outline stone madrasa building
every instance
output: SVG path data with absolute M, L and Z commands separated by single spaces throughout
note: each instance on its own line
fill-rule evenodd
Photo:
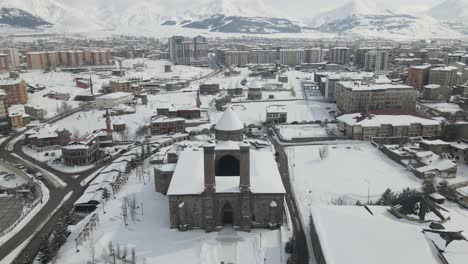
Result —
M 215 127 L 216 137 L 216 142 L 206 142 L 201 149 L 192 148 L 184 150 L 181 154 L 172 176 L 168 178 L 169 182 L 167 193 L 169 197 L 170 221 L 171 228 L 177 228 L 182 231 L 198 228 L 208 231 L 216 231 L 227 225 L 232 225 L 236 230 L 249 231 L 253 228 L 274 228 L 282 224 L 284 209 L 283 204 L 285 191 L 273 154 L 268 151 L 251 150 L 250 144 L 243 141 L 243 125 L 229 106 Z

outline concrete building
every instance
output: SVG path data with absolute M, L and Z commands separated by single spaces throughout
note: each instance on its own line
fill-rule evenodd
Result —
M 322 49 L 320 48 L 308 48 L 304 49 L 305 54 L 304 57 L 304 62 L 307 63 L 316 63 L 323 62 L 324 60 L 324 53 Z
M 185 119 L 181 118 L 171 118 L 164 116 L 159 115 L 157 116 L 153 116 L 151 119 L 151 127 L 150 127 L 152 136 L 153 135 L 161 135 L 175 133 L 181 133 L 185 131 Z
M 268 105 L 266 109 L 266 122 L 270 124 L 282 124 L 287 122 L 287 109 L 285 105 Z
M 49 64 L 48 61 L 48 57 L 46 52 L 29 52 L 26 54 L 28 67 L 30 69 L 43 69 L 47 68 Z
M 422 88 L 427 85 L 429 81 L 429 72 L 432 66 L 429 64 L 425 64 L 427 65 L 413 66 L 408 69 L 407 85 L 411 86 L 420 91 L 424 89 Z
M 199 89 L 200 93 L 203 94 L 211 94 L 213 95 L 219 93 L 220 89 L 220 87 L 219 83 L 203 83 L 205 84 L 200 84 Z
M 0 53 L 5 54 L 7 55 L 6 59 L 7 67 L 8 65 L 8 70 L 14 70 L 19 68 L 20 66 L 20 57 L 18 49 L 14 48 L 6 48 L 8 49 L 4 49 L 0 50 Z
M 46 111 L 38 105 L 25 105 L 24 107 L 25 113 L 36 119 L 40 120 L 44 120 L 46 116 Z
M 8 55 L 6 54 L 0 53 L 0 72 L 8 71 L 9 70 L 8 61 Z
M 27 85 L 25 81 L 21 79 L 0 79 L 0 90 L 3 90 L 6 94 L 8 100 L 8 104 L 10 105 L 19 104 L 25 104 L 28 102 Z
M 249 58 L 250 54 L 248 51 L 234 51 L 230 50 L 232 51 L 225 51 L 224 54 L 224 64 L 227 66 L 237 66 L 242 67 L 246 66 L 249 62 Z
M 434 68 L 429 71 L 429 84 L 439 84 L 439 85 L 451 88 L 457 84 L 457 68 L 452 66 L 448 66 L 446 67 L 442 67 Z
M 375 137 L 416 137 L 435 138 L 441 136 L 441 125 L 438 121 L 414 115 L 414 114 L 403 111 L 398 111 L 378 110 L 376 111 L 372 111 L 360 113 L 346 114 L 338 117 L 337 119 L 340 123 L 340 127 L 344 132 L 346 136 L 354 140 L 361 140 L 368 141 Z
M 169 52 L 170 60 L 174 63 L 178 63 L 179 61 L 179 59 L 178 46 L 182 44 L 183 41 L 184 43 L 184 37 L 180 36 L 174 36 L 170 38 L 169 37 L 168 44 L 169 48 Z
M 103 109 L 109 109 L 121 104 L 127 104 L 133 101 L 134 96 L 132 93 L 122 92 L 114 92 L 116 93 L 112 93 L 97 97 L 96 98 L 96 107 Z
M 331 48 L 329 52 L 329 61 L 332 63 L 342 65 L 346 65 L 350 63 L 351 61 L 351 49 L 346 47 L 333 47 L 335 48 Z
M 461 140 L 457 142 L 455 142 L 450 144 L 450 149 L 452 156 L 453 154 L 454 159 L 457 163 L 466 164 L 468 164 L 468 140 Z
M 208 43 L 206 38 L 201 36 L 197 36 L 193 38 L 193 47 L 192 58 L 190 62 L 191 65 L 198 65 L 200 66 L 207 65 L 208 61 L 208 54 L 209 50 Z
M 322 94 L 328 102 L 336 102 L 335 91 L 336 87 L 336 83 L 343 81 L 369 81 L 374 80 L 376 74 L 369 72 L 316 72 L 314 75 L 314 81 L 318 86 Z
M 67 145 L 70 141 L 70 136 L 71 136 L 70 132 L 66 129 L 62 127 L 56 125 L 44 124 L 39 124 L 33 128 L 26 131 L 25 134 L 25 144 L 34 146 L 38 147 L 61 146 Z
M 423 93 L 423 99 L 425 100 L 434 101 L 438 101 L 443 102 L 441 101 L 446 101 L 450 98 L 450 94 L 451 90 L 447 87 L 443 87 L 438 84 L 431 84 L 424 86 Z
M 303 49 L 281 49 L 279 53 L 280 63 L 282 65 L 293 66 L 300 65 L 305 62 L 305 50 Z
M 4 91 L 0 90 L 0 133 L 10 132 L 12 126 L 11 124 L 11 120 L 9 116 L 8 102 L 7 99 L 6 94 Z
M 141 92 L 142 88 L 141 87 L 137 81 L 131 80 L 118 79 L 116 80 L 111 80 L 109 83 L 111 90 L 112 93 L 122 92 L 129 93 L 137 94 Z
M 363 47 L 357 49 L 354 56 L 354 65 L 358 68 L 360 69 L 365 68 L 365 63 L 366 53 L 371 52 L 369 51 L 373 51 L 376 49 L 373 47 Z
M 94 163 L 98 160 L 99 154 L 99 148 L 100 144 L 99 139 L 96 135 L 92 134 L 79 139 L 73 140 L 68 145 L 61 147 L 64 165 L 69 166 L 85 166 L 90 165 Z
M 378 50 L 376 51 L 370 51 L 365 54 L 364 67 L 367 71 L 372 71 L 378 74 L 385 74 L 388 72 L 389 60 L 389 52 L 385 51 Z
M 277 51 L 272 49 L 253 49 L 251 52 L 251 56 L 250 63 L 255 64 L 276 64 L 278 55 L 277 56 Z
M 227 224 L 242 231 L 249 231 L 253 228 L 276 228 L 282 225 L 283 221 L 284 200 L 285 190 L 277 166 L 271 153 L 252 150 L 250 144 L 242 142 L 243 138 L 234 138 L 230 135 L 242 134 L 242 125 L 234 113 L 228 108 L 215 127 L 217 144 L 207 142 L 203 147 L 203 151 L 198 149 L 186 149 L 181 153 L 168 187 L 167 194 L 169 198 L 170 227 L 183 231 L 198 228 L 208 231 L 217 231 Z
M 416 105 L 417 91 L 413 88 L 407 85 L 389 84 L 374 84 L 363 82 L 338 82 L 336 85 L 336 102 L 339 110 L 344 113 L 350 113 L 370 110 L 385 109 L 396 109 L 408 111 L 415 111 Z

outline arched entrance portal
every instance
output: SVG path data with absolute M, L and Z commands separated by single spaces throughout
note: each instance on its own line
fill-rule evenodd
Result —
M 226 202 L 222 209 L 222 224 L 225 225 L 233 225 L 233 210 L 232 206 L 230 202 Z
M 216 168 L 216 176 L 239 176 L 240 174 L 240 164 L 238 159 L 230 155 L 226 155 L 219 160 L 217 165 Z

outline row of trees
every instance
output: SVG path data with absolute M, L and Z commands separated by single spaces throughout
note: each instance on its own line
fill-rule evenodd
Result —
M 54 230 L 50 236 L 44 235 L 39 248 L 39 252 L 38 259 L 41 264 L 45 264 L 49 263 L 54 260 L 56 256 L 58 251 L 65 243 L 69 234 L 68 227 L 71 220 L 71 215 L 69 214 L 70 210 L 66 209 L 65 210 L 63 217 L 59 219 L 54 228 Z

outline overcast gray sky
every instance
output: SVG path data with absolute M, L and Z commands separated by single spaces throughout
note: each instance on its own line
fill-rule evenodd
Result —
M 301 17 L 305 17 L 310 14 L 315 14 L 324 11 L 332 9 L 344 4 L 351 0 L 265 0 L 264 3 L 271 3 L 275 8 L 279 8 L 292 15 L 295 13 Z M 388 8 L 392 10 L 402 11 L 408 11 L 412 12 L 419 11 L 424 11 L 437 4 L 443 2 L 443 0 L 374 0 L 378 3 L 382 5 L 382 7 Z

